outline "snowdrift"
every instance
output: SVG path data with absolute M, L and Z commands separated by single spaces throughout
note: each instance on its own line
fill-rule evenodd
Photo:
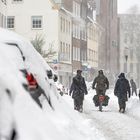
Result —
M 88 120 L 85 122 L 78 112 L 74 111 L 65 101 L 59 94 L 54 83 L 53 79 L 49 79 L 47 76 L 46 71 L 51 69 L 42 57 L 36 51 L 29 41 L 14 33 L 10 31 L 0 28 L 0 140 L 10 140 L 11 132 L 16 131 L 16 140 L 77 140 L 93 140 L 100 139 L 98 132 L 93 126 L 92 129 L 92 133 L 89 127 L 89 123 Z M 27 83 L 20 70 L 25 68 L 34 75 L 38 83 L 42 87 L 52 106 L 52 108 L 48 101 L 42 95 L 40 99 L 43 107 L 42 110 L 31 97 L 27 91 L 23 88 L 23 83 Z

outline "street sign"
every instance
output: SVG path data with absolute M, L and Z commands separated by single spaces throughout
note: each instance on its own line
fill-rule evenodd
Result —
M 57 64 L 58 63 L 57 59 L 54 59 L 53 62 L 53 64 Z

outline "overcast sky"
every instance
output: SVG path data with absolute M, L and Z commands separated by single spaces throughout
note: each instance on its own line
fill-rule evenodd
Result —
M 140 0 L 118 0 L 118 13 L 126 13 L 127 10 L 134 5 L 136 5 L 137 4 L 140 8 Z

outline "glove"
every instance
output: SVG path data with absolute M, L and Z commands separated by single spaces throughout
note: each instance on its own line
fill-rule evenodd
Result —
M 107 87 L 106 90 L 110 88 L 108 87 Z
M 89 93 L 86 91 L 85 94 L 86 95 Z
M 95 89 L 95 87 L 91 87 L 94 89 Z
M 71 96 L 71 92 L 69 92 L 69 96 Z

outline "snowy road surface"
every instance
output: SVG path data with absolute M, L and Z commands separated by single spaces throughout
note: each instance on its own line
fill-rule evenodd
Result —
M 131 98 L 127 104 L 127 109 L 125 114 L 122 114 L 118 112 L 118 107 L 117 98 L 115 97 L 114 96 L 111 90 L 107 92 L 109 92 L 110 99 L 109 106 L 103 108 L 104 111 L 99 113 L 98 108 L 95 107 L 92 101 L 93 94 L 91 92 L 85 99 L 84 106 L 84 110 L 83 117 L 87 118 L 91 120 L 91 126 L 95 125 L 97 129 L 99 129 L 104 136 L 106 140 L 140 140 L 140 131 L 139 133 L 140 127 L 140 113 L 136 113 L 134 112 L 139 112 L 140 101 L 135 97 Z

